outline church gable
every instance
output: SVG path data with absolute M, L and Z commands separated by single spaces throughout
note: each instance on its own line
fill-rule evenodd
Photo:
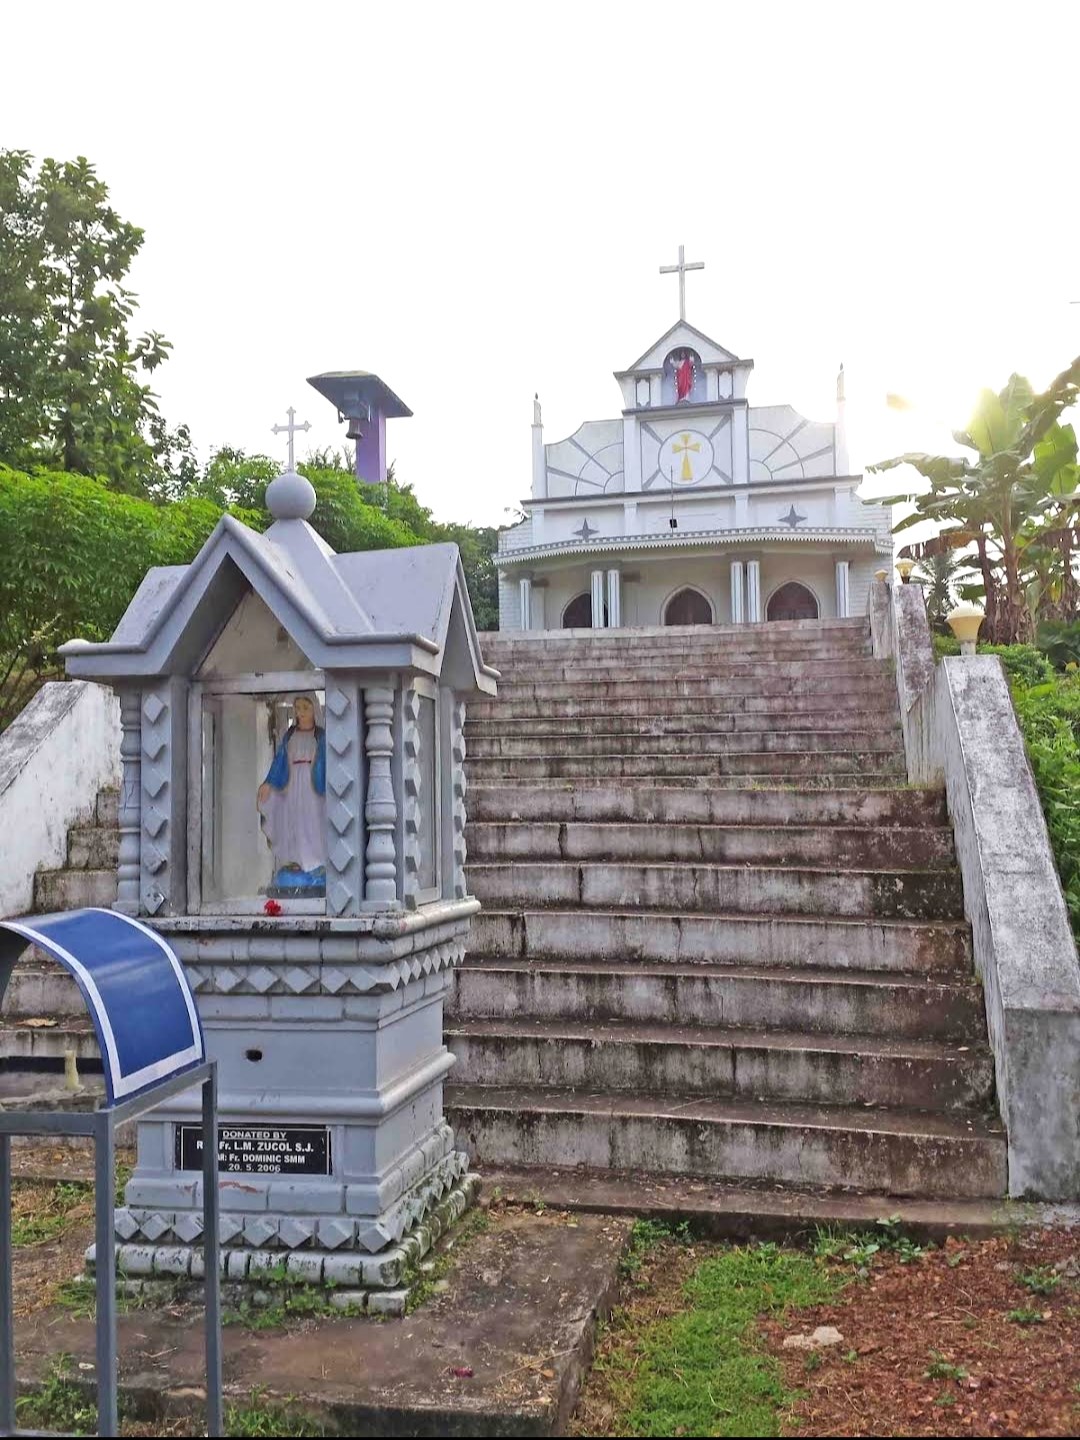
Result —
M 749 412 L 749 480 L 793 480 L 830 476 L 836 474 L 836 428 L 833 423 L 808 420 L 788 405 L 752 407 Z
M 726 365 L 738 362 L 740 358 L 685 321 L 678 321 L 622 374 L 630 374 L 661 370 L 670 353 L 675 350 L 688 349 L 695 352 L 703 365 Z
M 546 446 L 547 477 L 548 495 L 552 498 L 620 493 L 624 487 L 623 424 L 618 419 L 586 422 L 570 437 Z

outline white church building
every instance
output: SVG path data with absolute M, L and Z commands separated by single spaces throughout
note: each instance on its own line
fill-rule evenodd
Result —
M 501 534 L 497 556 L 501 631 L 734 623 L 846 616 L 865 612 L 868 585 L 876 570 L 892 565 L 891 517 L 887 506 L 863 504 L 857 493 L 862 476 L 850 474 L 844 416 L 843 371 L 838 378 L 836 419 L 825 423 L 806 419 L 788 405 L 750 406 L 746 395 L 754 360 L 740 358 L 682 319 L 625 370 L 615 372 L 624 407 L 616 418 L 586 421 L 568 438 L 545 444 L 539 402 L 534 402 L 531 496 L 522 502 L 526 518 Z M 684 277 L 688 268 L 679 251 L 680 311 L 685 314 Z

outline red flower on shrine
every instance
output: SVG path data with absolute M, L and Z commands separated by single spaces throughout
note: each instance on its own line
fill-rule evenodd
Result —
M 282 912 L 282 906 L 277 900 L 271 899 L 267 899 L 263 907 L 264 913 L 270 916 L 279 916 Z

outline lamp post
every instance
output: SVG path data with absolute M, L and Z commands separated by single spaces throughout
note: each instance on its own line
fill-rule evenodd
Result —
M 901 578 L 902 583 L 907 584 L 914 569 L 916 562 L 910 559 L 905 558 L 897 561 L 895 567 Z
M 969 602 L 963 602 L 947 615 L 947 622 L 961 646 L 961 655 L 970 656 L 976 654 L 976 642 L 980 627 L 984 619 L 984 612 Z

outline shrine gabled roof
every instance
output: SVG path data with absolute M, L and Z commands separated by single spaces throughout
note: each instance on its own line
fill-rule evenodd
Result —
M 460 691 L 493 693 L 495 673 L 483 664 L 457 545 L 445 544 L 337 555 L 304 519 L 278 519 L 264 534 L 253 530 L 226 514 L 189 566 L 155 568 L 148 572 L 110 641 L 99 645 L 75 640 L 61 648 L 70 674 L 87 679 L 192 674 L 244 594 L 253 589 L 317 669 L 404 669 L 439 675 L 447 658 L 451 661 L 450 683 Z
M 658 369 L 662 365 L 664 357 L 672 348 L 682 345 L 699 350 L 703 363 L 731 363 L 753 366 L 753 360 L 744 360 L 684 320 L 678 320 L 624 371 L 616 372 L 617 379 L 644 370 Z

